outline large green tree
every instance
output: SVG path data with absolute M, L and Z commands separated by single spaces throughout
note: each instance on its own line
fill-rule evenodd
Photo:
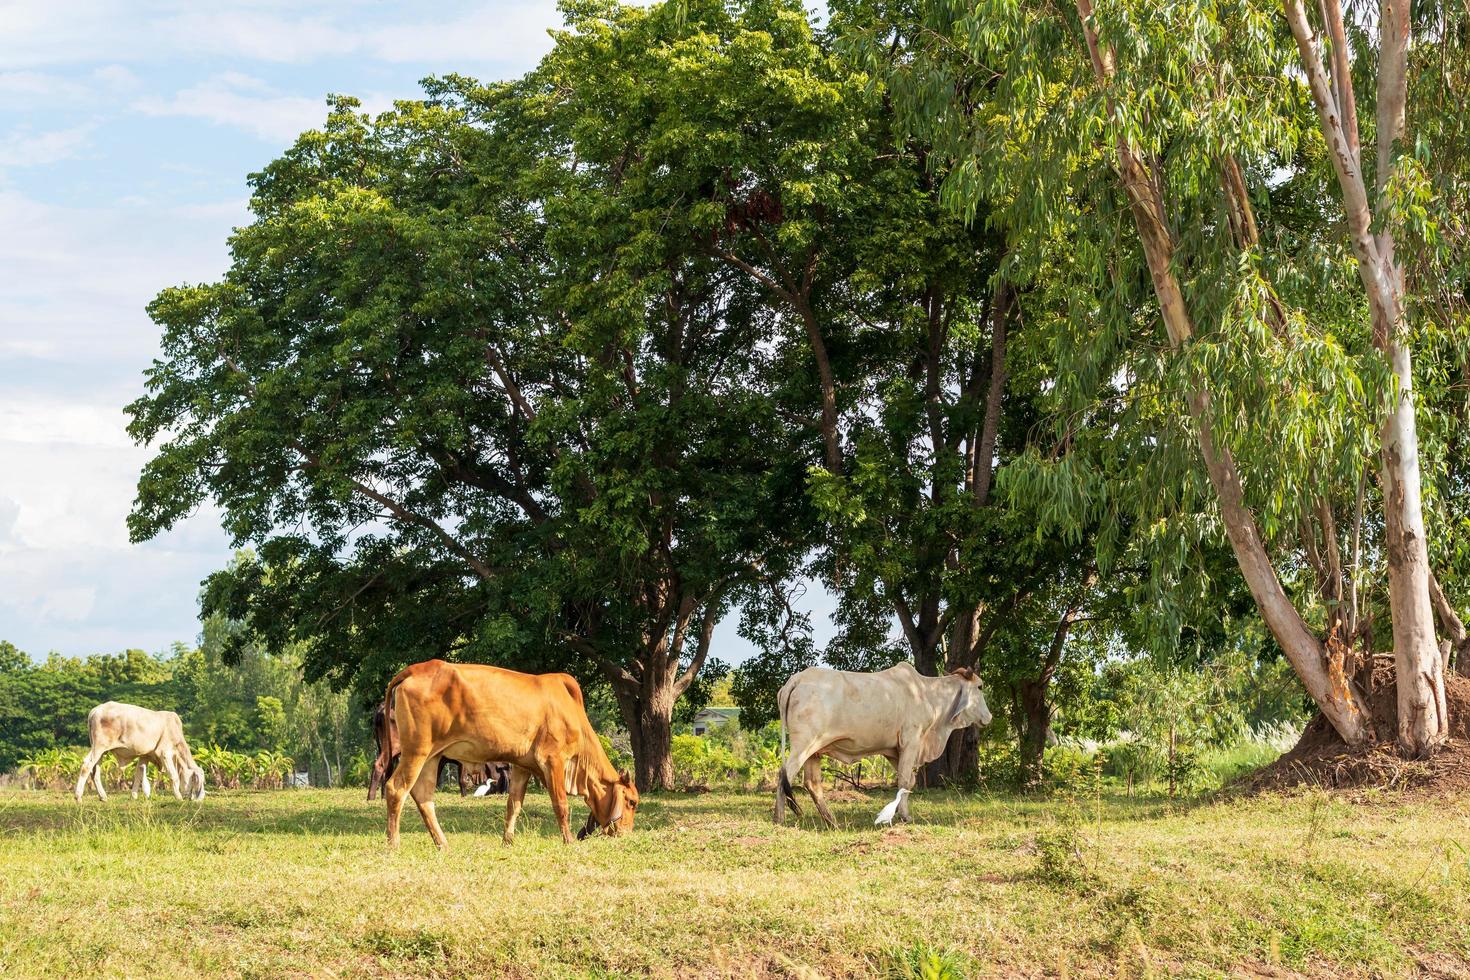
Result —
M 207 498 L 217 502 L 236 541 L 255 545 L 261 558 L 216 574 L 207 590 L 206 612 L 222 612 L 274 649 L 304 641 L 307 674 L 379 685 L 400 666 L 432 655 L 574 672 L 609 683 L 631 734 L 641 787 L 671 786 L 671 713 L 706 664 L 713 628 L 741 591 L 784 579 L 800 514 L 803 462 L 761 379 L 776 354 L 765 341 L 768 320 L 722 263 L 668 244 L 647 227 L 605 208 L 609 189 L 625 178 L 618 164 L 589 151 L 560 90 L 557 56 L 517 84 L 482 87 L 461 78 L 430 85 L 429 97 L 371 120 L 340 99 L 323 127 L 252 179 L 254 220 L 231 239 L 232 267 L 222 282 L 165 290 L 149 309 L 163 329 L 164 356 L 148 374 L 149 393 L 131 406 L 133 436 L 158 448 L 142 476 L 130 528 L 137 539 L 159 533 Z

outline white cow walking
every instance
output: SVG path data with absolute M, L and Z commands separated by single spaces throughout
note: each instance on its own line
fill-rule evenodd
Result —
M 122 765 L 134 759 L 139 761 L 134 773 L 132 794 L 135 799 L 141 789 L 146 798 L 152 794 L 145 767 L 151 763 L 160 767 L 169 777 L 175 796 L 182 800 L 186 792 L 190 799 L 201 800 L 205 794 L 205 779 L 203 771 L 195 762 L 184 737 L 181 720 L 175 712 L 156 711 L 129 704 L 109 701 L 95 707 L 88 715 L 88 729 L 91 747 L 84 760 L 75 790 L 76 799 L 80 802 L 90 777 L 100 799 L 107 799 L 100 775 L 100 762 L 106 754 L 113 753 Z
M 881 672 L 863 673 L 812 667 L 793 676 L 781 689 L 777 698 L 781 721 L 783 762 L 776 792 L 774 819 L 779 825 L 784 819 L 786 802 L 799 814 L 792 787 L 800 775 L 822 819 L 834 829 L 836 824 L 824 801 L 821 780 L 821 757 L 829 756 L 847 765 L 869 755 L 885 757 L 896 766 L 899 791 L 897 817 L 910 823 L 909 793 L 914 787 L 917 767 L 940 757 L 953 731 L 992 720 L 977 674 L 965 667 L 938 678 L 922 675 L 906 661 Z M 785 753 L 788 733 L 791 752 Z

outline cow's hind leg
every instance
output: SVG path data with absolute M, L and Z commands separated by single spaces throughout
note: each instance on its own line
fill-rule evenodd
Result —
M 99 767 L 100 761 L 105 752 L 99 750 L 94 747 L 88 751 L 83 760 L 75 789 L 75 797 L 78 802 L 82 800 L 87 782 Z M 101 799 L 106 800 L 106 795 L 98 778 L 94 784 Z
M 825 802 L 822 781 L 821 756 L 815 755 L 805 761 L 803 769 L 805 787 L 812 798 L 815 806 L 820 816 L 830 829 L 836 829 L 836 822 Z
M 438 822 L 433 797 L 438 783 L 439 767 L 425 764 L 412 788 L 411 793 L 423 820 L 436 846 L 442 850 L 447 846 L 447 840 Z
M 505 844 L 510 844 L 513 838 L 517 821 L 521 810 L 528 783 L 531 777 L 530 771 L 514 765 L 510 770 L 507 782 L 507 812 L 503 840 Z
M 809 741 L 799 746 L 793 743 L 791 753 L 786 756 L 778 773 L 777 798 L 775 817 L 778 824 L 784 821 L 784 807 L 789 804 L 793 812 L 799 819 L 801 812 L 793 788 L 801 774 L 805 772 L 807 762 L 812 758 L 818 757 L 823 747 L 821 741 Z
M 778 826 L 784 823 L 786 805 L 789 804 L 793 814 L 799 818 L 801 814 L 801 810 L 796 799 L 791 781 L 787 773 L 784 763 L 778 772 L 775 796 L 774 821 Z
M 390 847 L 397 847 L 400 839 L 401 814 L 405 797 L 416 783 L 429 760 L 427 756 L 404 754 L 400 756 L 398 764 L 384 784 L 383 793 L 386 802 L 387 818 L 387 839 Z M 429 770 L 432 778 L 434 770 Z

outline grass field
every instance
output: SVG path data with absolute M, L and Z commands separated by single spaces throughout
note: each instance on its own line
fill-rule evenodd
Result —
M 1467 975 L 1470 967 L 1470 803 L 1346 802 L 1319 794 L 1190 805 L 1096 796 L 1077 799 L 921 794 L 914 801 L 915 825 L 880 832 L 870 822 L 887 795 L 836 804 L 841 832 L 817 831 L 807 814 L 800 829 L 772 827 L 764 793 L 647 796 L 634 836 L 562 846 L 544 794 L 531 793 L 514 846 L 499 842 L 504 801 L 438 796 L 451 850 L 437 854 L 410 805 L 402 851 L 389 854 L 382 842 L 382 806 L 365 803 L 359 790 L 213 793 L 201 804 L 88 799 L 82 807 L 57 792 L 0 792 L 0 974 L 16 976 L 644 976 L 1355 976 Z

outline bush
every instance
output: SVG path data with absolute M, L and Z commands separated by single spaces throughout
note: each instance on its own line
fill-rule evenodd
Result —
M 352 756 L 345 767 L 341 780 L 342 786 L 366 786 L 368 782 L 375 756 L 364 750 Z
M 85 755 L 85 750 L 74 748 L 49 748 L 37 752 L 19 761 L 19 769 L 28 774 L 34 786 L 38 788 L 64 788 L 75 783 Z M 115 762 L 114 758 L 108 755 L 107 760 Z
M 617 741 L 624 741 L 626 736 L 616 741 L 607 735 L 599 734 L 599 739 L 603 749 L 613 766 L 620 771 L 632 771 L 634 767 L 634 760 L 631 752 L 619 745 Z
M 238 789 L 246 786 L 258 789 L 280 789 L 288 785 L 295 766 L 294 759 L 283 754 L 263 750 L 253 756 L 211 745 L 199 750 L 195 757 L 196 762 L 216 788 Z
M 1050 785 L 1056 787 L 1068 787 L 1076 785 L 1083 777 L 1092 771 L 1094 754 L 1077 743 L 1063 742 L 1044 749 L 1042 764 L 1043 776 Z
M 711 738 L 692 735 L 677 735 L 673 737 L 672 752 L 676 786 L 681 789 L 698 788 L 710 788 L 716 785 L 744 784 L 749 767 L 726 747 L 715 743 Z

